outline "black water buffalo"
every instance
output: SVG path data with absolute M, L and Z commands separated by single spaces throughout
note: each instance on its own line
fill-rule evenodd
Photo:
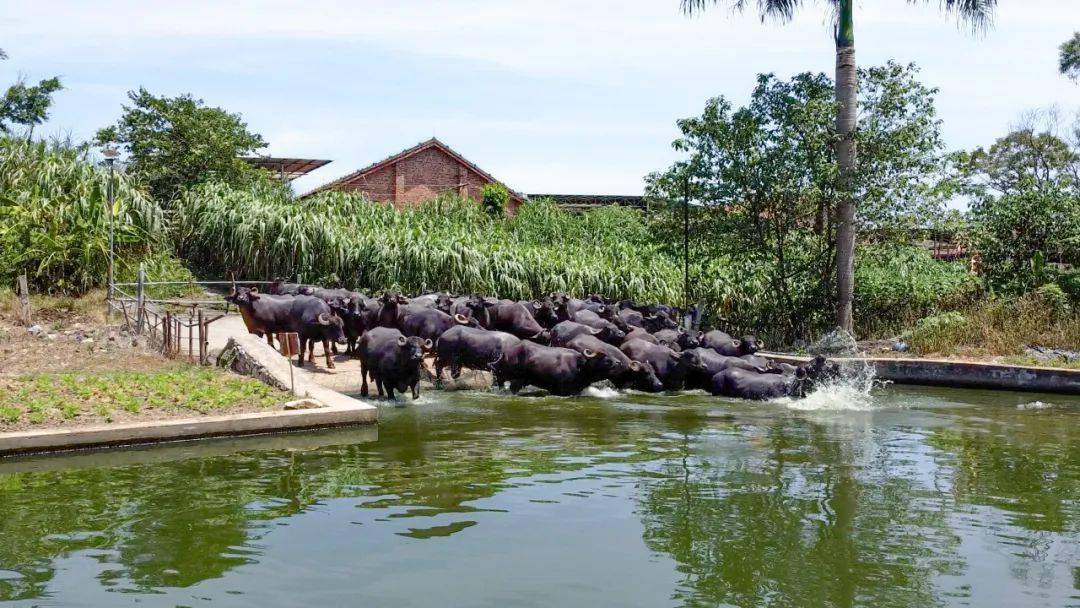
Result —
M 610 325 L 601 329 L 573 321 L 562 321 L 554 326 L 550 332 L 550 344 L 556 346 L 565 346 L 566 342 L 579 335 L 586 334 L 591 335 L 610 344 L 617 345 L 621 344 L 623 340 L 622 332 Z
M 703 367 L 690 370 L 686 378 L 686 387 L 691 388 L 710 390 L 712 377 L 718 373 L 730 367 L 734 367 L 760 373 L 774 373 L 774 370 L 769 370 L 762 366 L 758 366 L 740 357 L 731 357 L 719 354 L 714 349 L 701 347 L 687 350 L 696 354 Z
M 378 298 L 380 305 L 374 324 L 368 327 L 377 327 L 397 328 L 400 314 L 400 306 L 408 304 L 408 300 L 395 291 L 387 290 Z
M 659 342 L 668 346 L 677 352 L 684 350 L 700 347 L 700 340 L 696 334 L 679 329 L 663 329 L 653 333 Z
M 546 329 L 550 329 L 560 322 L 556 305 L 549 297 L 544 299 L 519 301 L 519 303 L 527 309 L 538 323 Z
M 273 346 L 273 334 L 280 332 L 296 332 L 299 339 L 298 365 L 302 365 L 306 348 L 309 360 L 313 362 L 314 342 L 322 341 L 328 369 L 334 367 L 330 347 L 331 343 L 344 343 L 345 339 L 342 319 L 336 315 L 325 301 L 311 296 L 277 296 L 259 293 L 257 289 L 241 288 L 228 296 L 226 300 L 237 305 L 243 320 L 250 333 L 266 337 L 269 345 Z
M 510 381 L 510 390 L 515 393 L 528 384 L 536 386 L 556 395 L 565 396 L 578 394 L 591 384 L 607 376 L 611 363 L 605 355 L 591 350 L 583 353 L 568 348 L 544 346 L 527 340 L 522 341 L 505 349 L 501 358 L 490 366 L 498 382 Z
M 740 359 L 748 362 L 757 367 L 768 370 L 771 369 L 778 369 L 770 359 L 752 354 L 745 355 L 741 355 Z
M 455 300 L 449 294 L 443 293 L 428 293 L 410 299 L 409 304 L 413 306 L 422 306 L 439 310 L 447 314 L 452 314 L 451 309 Z
M 419 396 L 418 386 L 424 350 L 432 347 L 431 341 L 415 337 L 407 337 L 395 328 L 377 327 L 367 332 L 361 337 L 357 347 L 360 355 L 362 380 L 361 396 L 368 397 L 368 374 L 375 383 L 380 398 L 384 393 L 393 400 L 395 390 L 404 393 L 406 389 L 411 389 L 414 400 Z
M 268 344 L 274 346 L 273 334 L 280 332 L 291 331 L 291 320 L 289 315 L 294 296 L 288 295 L 271 295 L 258 293 L 257 288 L 234 288 L 233 292 L 224 298 L 228 302 L 236 305 L 247 330 L 251 333 L 261 337 L 265 336 Z
M 443 368 L 450 367 L 451 378 L 459 378 L 462 367 L 486 371 L 490 369 L 491 364 L 500 358 L 505 349 L 518 343 L 520 339 L 508 333 L 488 330 L 462 325 L 457 325 L 445 331 L 436 342 L 435 370 L 437 378 L 441 381 Z
M 673 319 L 661 314 L 648 314 L 635 309 L 627 308 L 622 308 L 617 311 L 617 318 L 626 324 L 631 327 L 640 327 L 652 333 L 664 330 L 673 330 L 679 326 Z
M 637 339 L 646 341 L 655 344 L 659 344 L 660 342 L 655 336 L 643 328 L 632 328 L 630 332 L 627 332 L 622 341 L 623 344 L 631 340 Z
M 610 319 L 614 314 L 615 311 L 602 302 L 587 299 L 585 300 L 570 297 L 563 294 L 553 294 L 551 298 L 555 306 L 559 320 L 573 320 L 574 315 L 578 312 L 584 310 L 588 310 L 593 312 L 604 318 Z
M 434 307 L 427 307 L 421 304 L 411 304 L 400 308 L 397 326 L 404 335 L 409 337 L 415 336 L 435 342 L 446 330 L 458 324 L 467 324 L 471 322 L 476 323 L 458 314 L 457 319 Z
M 656 375 L 650 363 L 636 361 L 631 359 L 617 347 L 605 342 L 590 334 L 586 333 L 577 335 L 562 345 L 582 353 L 593 351 L 603 353 L 612 363 L 609 369 L 609 378 L 618 388 L 631 388 L 648 392 L 659 392 L 664 390 L 663 384 Z
M 298 334 L 300 347 L 299 352 L 298 365 L 303 365 L 303 354 L 306 346 L 309 362 L 314 363 L 313 354 L 315 342 L 322 342 L 327 368 L 335 368 L 331 354 L 331 344 L 346 344 L 343 319 L 332 312 L 329 304 L 319 297 L 299 295 L 293 297 L 289 314 L 291 323 L 291 330 Z
M 683 388 L 687 373 L 692 369 L 704 370 L 704 365 L 695 352 L 689 351 L 678 353 L 665 346 L 655 344 L 639 339 L 635 339 L 623 343 L 620 350 L 633 360 L 644 363 L 649 363 L 663 384 L 665 390 L 679 390 Z
M 711 381 L 710 392 L 715 395 L 755 400 L 765 400 L 789 396 L 799 398 L 804 397 L 820 380 L 834 370 L 828 366 L 824 357 L 819 355 L 807 364 L 796 367 L 793 374 L 775 373 L 760 373 L 736 367 L 730 367 L 716 374 Z
M 700 346 L 713 349 L 725 345 L 734 341 L 733 337 L 727 333 L 719 330 L 713 330 L 706 332 L 700 336 Z
M 612 340 L 619 340 L 624 339 L 628 329 L 620 328 L 617 324 L 612 321 L 603 318 L 596 312 L 589 310 L 579 310 L 574 314 L 570 320 L 598 329 L 607 331 Z
M 504 301 L 492 306 L 484 308 L 487 318 L 486 323 L 479 317 L 478 322 L 487 329 L 509 333 L 523 339 L 530 339 L 538 342 L 545 343 L 549 340 L 549 336 L 544 327 L 540 325 L 526 307 L 516 301 Z
M 719 353 L 728 356 L 732 356 L 739 357 L 747 355 L 751 355 L 758 351 L 762 346 L 755 336 L 747 335 L 739 339 L 713 347 Z

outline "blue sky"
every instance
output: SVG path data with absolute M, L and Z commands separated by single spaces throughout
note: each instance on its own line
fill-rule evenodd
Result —
M 825 9 L 814 1 L 789 25 L 763 24 L 752 14 L 736 15 L 722 5 L 695 19 L 680 14 L 677 0 L 454 0 L 161 2 L 0 0 L 0 43 L 11 59 L 0 63 L 0 82 L 60 75 L 67 89 L 58 95 L 51 119 L 39 133 L 68 133 L 83 139 L 117 118 L 127 90 L 141 86 L 168 95 L 188 92 L 239 114 L 270 143 L 270 154 L 331 159 L 333 163 L 296 182 L 301 192 L 435 135 L 512 187 L 523 192 L 639 194 L 644 174 L 672 163 L 676 119 L 699 113 L 707 97 L 721 95 L 745 103 L 758 72 L 774 72 L 783 77 L 805 70 L 832 72 L 833 50 Z M 1001 0 L 993 30 L 976 37 L 937 11 L 935 2 L 913 7 L 903 0 L 856 0 L 856 38 L 859 63 L 870 66 L 891 59 L 919 64 L 926 83 L 941 89 L 937 104 L 949 148 L 968 148 L 993 142 L 1025 111 L 1054 105 L 1069 117 L 1080 110 L 1080 88 L 1056 73 L 1057 47 L 1080 27 L 1080 3 L 1076 0 Z

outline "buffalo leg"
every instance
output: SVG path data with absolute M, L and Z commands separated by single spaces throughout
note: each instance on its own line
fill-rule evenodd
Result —
M 523 387 L 525 385 L 521 382 L 516 380 L 510 380 L 510 390 L 513 394 L 517 394 Z
M 419 385 L 419 381 L 418 381 L 414 383 L 413 383 L 411 388 L 412 390 L 412 396 L 414 400 L 419 398 L 419 391 L 418 389 Z
M 364 364 L 363 359 L 361 359 L 360 371 L 362 380 L 360 394 L 363 398 L 368 396 L 368 384 L 367 373 L 366 368 Z
M 299 343 L 297 366 L 303 367 L 304 363 L 304 354 L 306 346 L 307 340 L 301 336 L 299 339 Z
M 331 356 L 330 344 L 333 344 L 329 341 L 325 339 L 322 342 L 326 359 L 328 369 L 332 369 L 335 367 Z M 336 355 L 336 346 L 333 351 Z
M 308 342 L 308 362 L 314 364 L 314 352 L 315 340 L 311 338 Z
M 377 389 L 378 395 L 380 398 L 385 396 L 384 386 L 381 378 L 377 376 L 373 378 L 375 382 Z M 388 386 L 385 388 L 389 388 Z M 392 392 L 391 395 L 392 398 Z

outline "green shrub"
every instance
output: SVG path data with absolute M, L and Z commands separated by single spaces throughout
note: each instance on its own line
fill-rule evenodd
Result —
M 1055 319 L 1064 317 L 1068 315 L 1070 309 L 1068 296 L 1058 284 L 1054 283 L 1049 283 L 1039 287 L 1033 292 L 1033 296 L 1041 303 L 1042 303 Z
M 1057 279 L 1056 282 L 1061 289 L 1068 297 L 1073 306 L 1080 305 L 1080 270 L 1075 270 L 1070 272 L 1060 274 Z
M 894 332 L 918 319 L 946 310 L 955 309 L 971 302 L 977 297 L 980 287 L 978 279 L 969 273 L 964 263 L 936 260 L 922 247 L 890 245 L 874 245 L 860 249 L 856 269 L 856 317 L 861 334 Z
M 969 319 L 957 310 L 921 318 L 907 337 L 911 348 L 920 353 L 944 352 L 961 342 L 970 325 Z
M 505 186 L 497 182 L 493 182 L 485 185 L 482 190 L 482 206 L 488 214 L 496 217 L 504 215 L 506 207 L 509 200 L 509 193 Z

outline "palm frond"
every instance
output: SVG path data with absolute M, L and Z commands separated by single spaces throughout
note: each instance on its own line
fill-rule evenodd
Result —
M 792 19 L 796 11 L 803 4 L 803 0 L 755 0 L 754 4 L 763 22 L 767 19 L 774 19 L 781 22 L 786 22 Z M 736 12 L 743 12 L 751 2 L 747 0 L 681 0 L 681 9 L 689 16 L 703 11 L 707 6 L 721 4 L 729 4 L 732 10 Z
M 936 0 L 943 12 L 956 16 L 959 24 L 968 24 L 974 32 L 982 32 L 990 28 L 993 24 L 994 12 L 998 3 L 997 0 Z M 930 4 L 932 0 L 908 0 L 912 4 Z

